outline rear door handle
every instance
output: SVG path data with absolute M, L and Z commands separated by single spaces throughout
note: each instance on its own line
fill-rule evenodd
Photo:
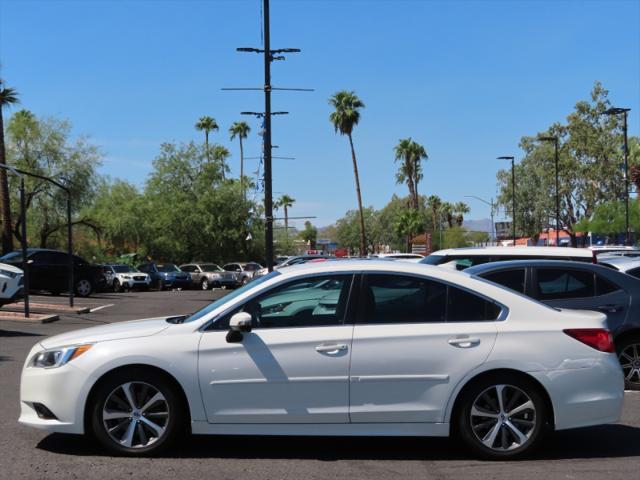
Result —
M 320 353 L 334 353 L 332 354 L 338 353 L 342 351 L 346 351 L 349 347 L 345 344 L 322 344 L 315 347 L 315 350 Z
M 609 304 L 605 304 L 607 305 L 601 305 L 597 307 L 598 310 L 604 312 L 611 313 L 615 313 L 619 311 L 622 307 L 619 305 Z
M 480 338 L 475 338 L 465 337 L 463 338 L 453 338 L 448 340 L 449 344 L 455 347 L 464 348 L 468 348 L 476 346 L 480 344 Z

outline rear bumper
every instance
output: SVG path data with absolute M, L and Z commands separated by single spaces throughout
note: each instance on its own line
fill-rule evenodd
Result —
M 623 374 L 615 354 L 607 354 L 598 359 L 592 366 L 585 368 L 530 372 L 545 388 L 549 394 L 553 405 L 555 421 L 555 429 L 560 430 L 619 422 L 622 412 L 624 396 L 624 379 Z

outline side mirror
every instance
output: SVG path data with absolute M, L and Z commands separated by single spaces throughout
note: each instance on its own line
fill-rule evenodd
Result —
M 252 327 L 252 318 L 250 314 L 246 312 L 239 312 L 232 316 L 229 322 L 229 327 L 230 329 L 226 337 L 226 341 L 229 343 L 238 343 L 242 341 L 243 337 L 243 332 L 250 332 Z
M 26 263 L 29 264 L 33 264 L 34 262 L 34 260 L 32 259 L 28 259 Z

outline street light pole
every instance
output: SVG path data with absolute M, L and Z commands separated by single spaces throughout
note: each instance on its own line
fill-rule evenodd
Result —
M 629 184 L 628 161 L 628 136 L 627 115 L 631 108 L 624 108 L 612 107 L 602 113 L 609 115 L 616 115 L 623 114 L 623 132 L 624 164 L 625 196 L 625 230 L 626 234 L 625 239 L 625 245 L 631 245 L 631 237 L 629 217 Z
M 516 247 L 516 210 L 515 187 L 515 163 L 514 165 L 515 157 L 513 156 L 501 156 L 496 159 L 503 160 L 507 160 L 511 162 L 512 178 L 512 226 L 513 246 Z
M 556 207 L 556 219 L 555 217 L 556 225 L 556 247 L 560 246 L 559 234 L 560 226 L 560 208 L 559 185 L 559 171 L 558 167 L 559 161 L 559 140 L 558 136 L 545 136 L 543 137 L 539 137 L 539 141 L 553 142 L 555 150 L 555 185 Z
M 474 195 L 464 195 L 468 198 L 473 198 L 486 204 L 490 206 L 491 226 L 491 233 L 492 241 L 494 242 L 496 241 L 495 228 L 494 216 L 495 212 L 495 205 L 492 198 L 488 201 Z

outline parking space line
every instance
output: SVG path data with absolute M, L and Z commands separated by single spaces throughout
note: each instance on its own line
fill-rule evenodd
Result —
M 99 310 L 113 306 L 115 305 L 113 304 L 106 304 L 108 305 L 103 305 L 89 309 L 89 313 L 92 313 Z

